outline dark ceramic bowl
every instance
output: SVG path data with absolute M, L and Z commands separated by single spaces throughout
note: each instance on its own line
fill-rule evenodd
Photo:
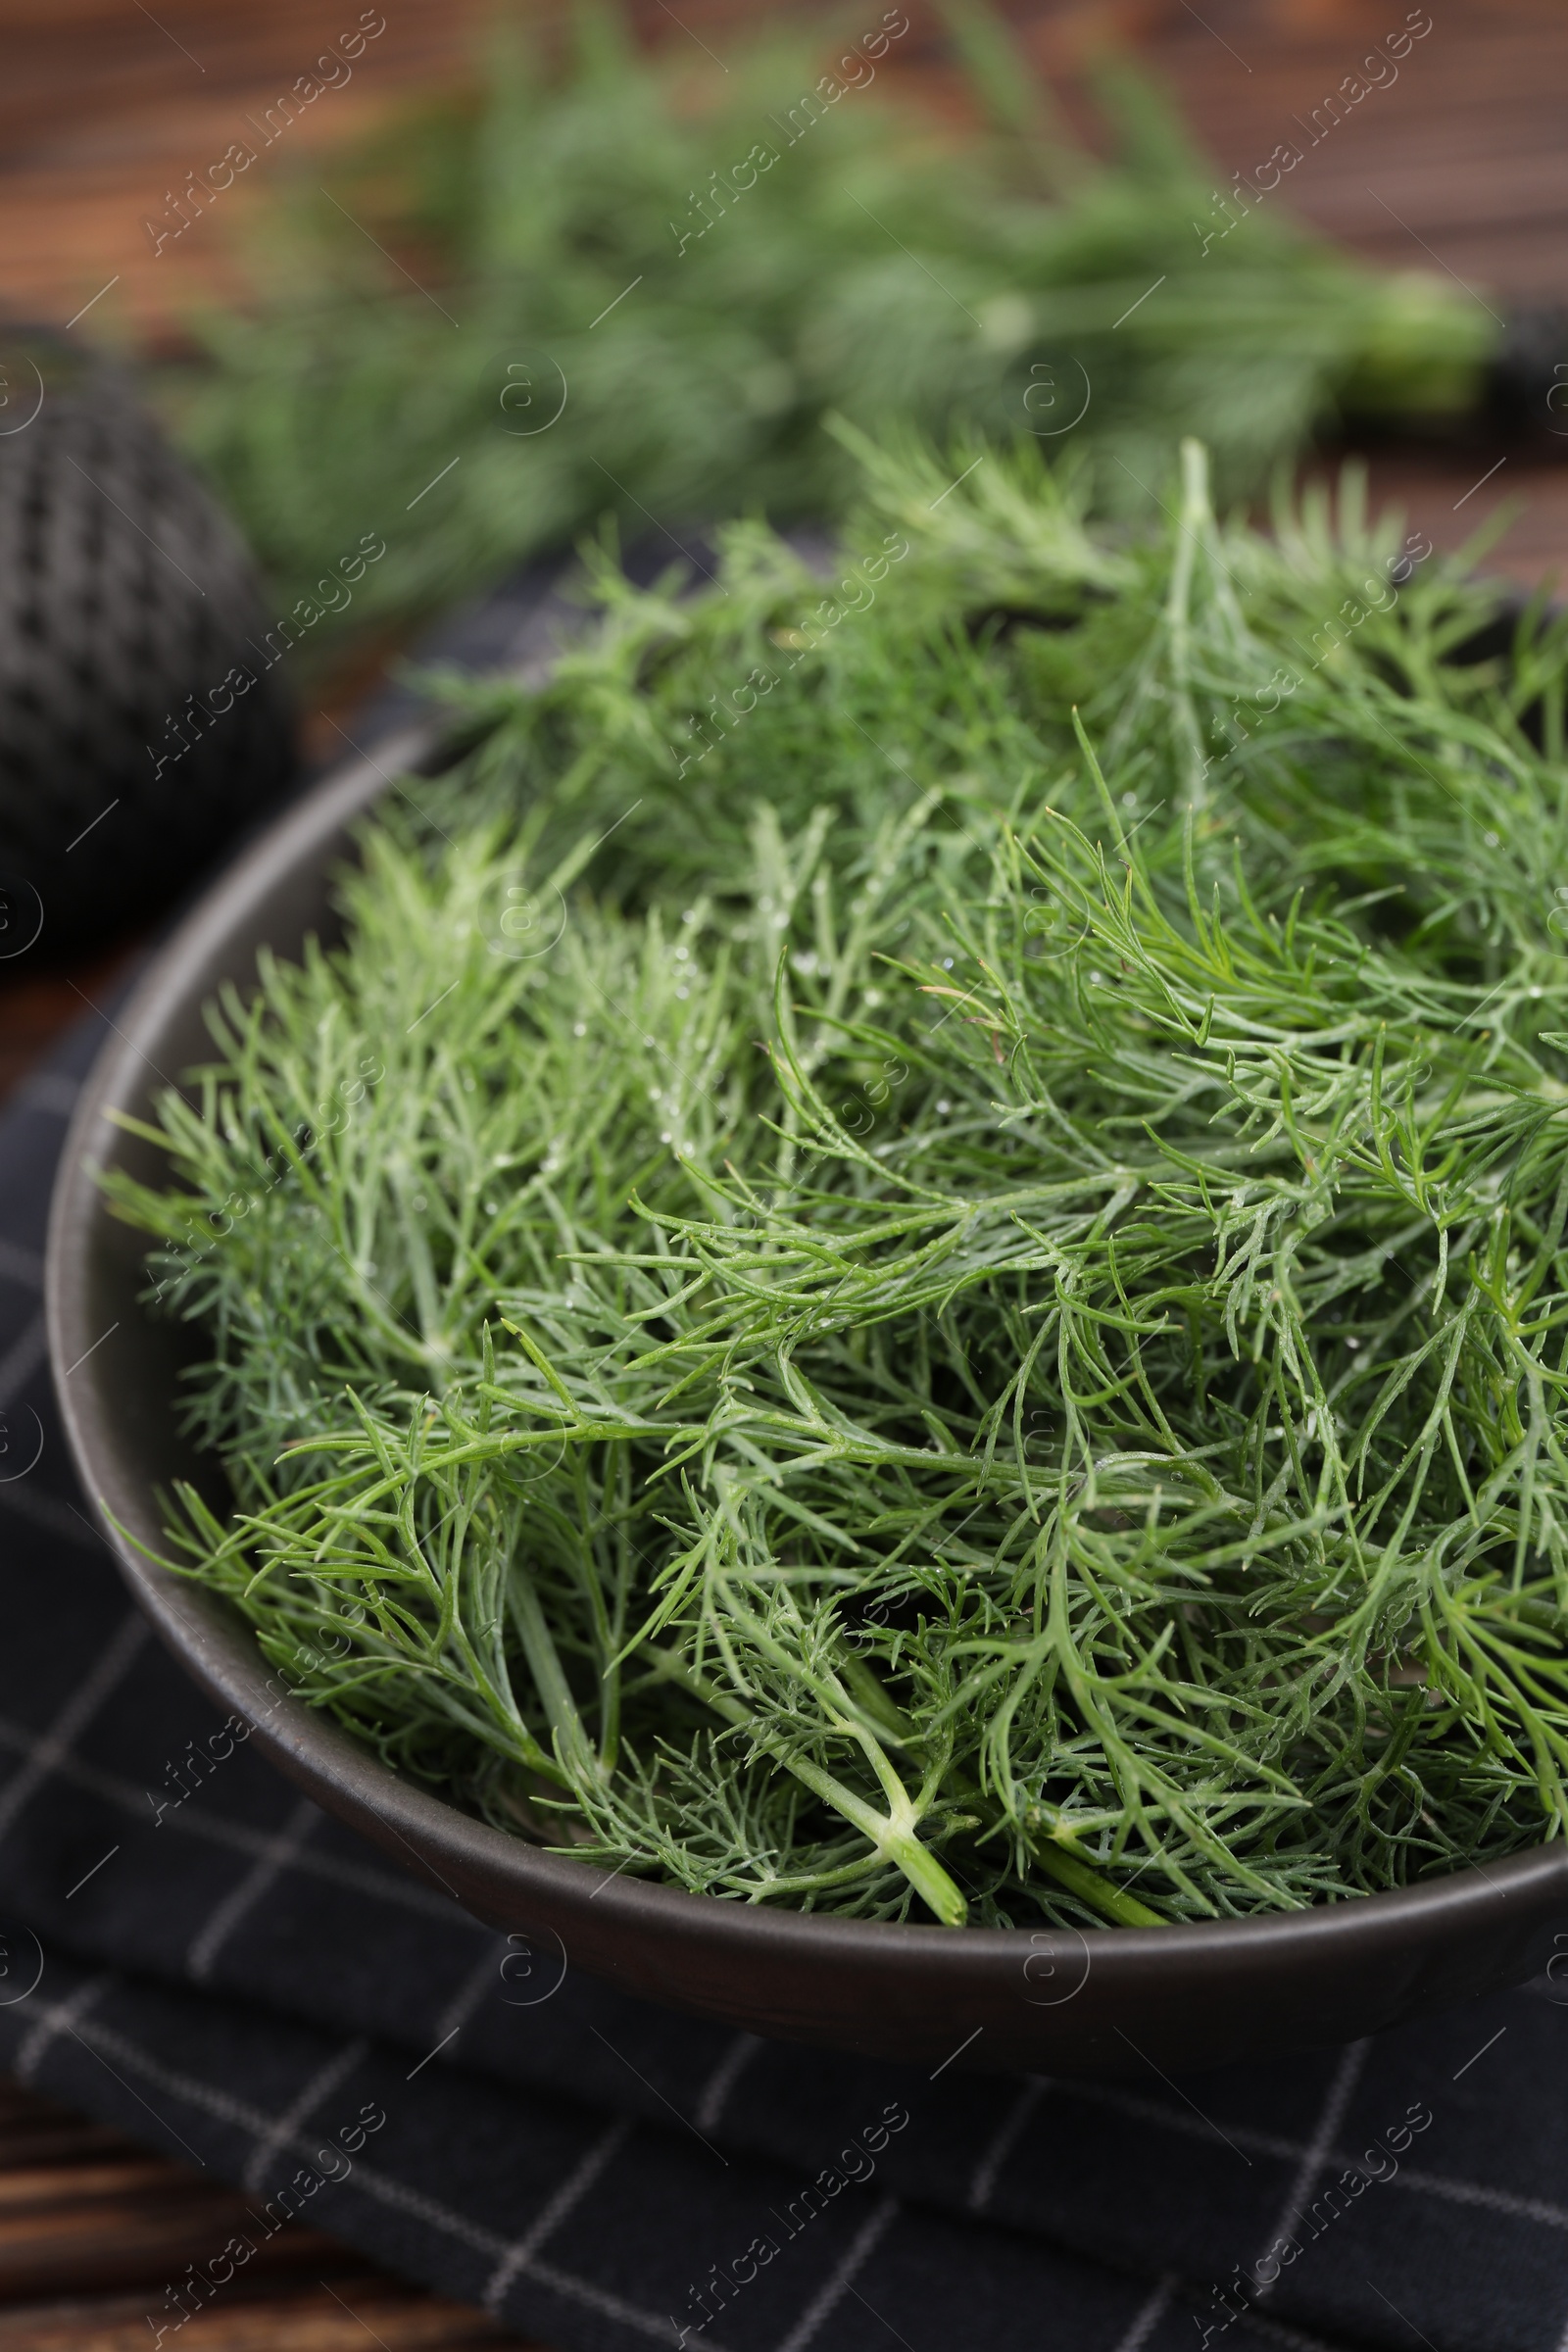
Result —
M 222 982 L 252 983 L 259 946 L 293 956 L 310 932 L 331 933 L 327 879 L 348 849 L 347 829 L 400 768 L 430 771 L 441 757 L 431 734 L 410 734 L 325 781 L 245 851 L 159 954 L 97 1062 L 69 1137 L 58 1182 L 48 1252 L 48 1313 L 60 1398 L 76 1464 L 133 1592 L 166 1642 L 221 1708 L 246 1714 L 270 1758 L 326 1809 L 491 1925 L 536 1937 L 543 1951 L 640 1996 L 766 2034 L 916 2062 L 1108 2077 L 1176 2072 L 1356 2037 L 1539 1973 L 1568 1921 L 1568 1841 L 1415 1887 L 1284 1916 L 1085 1935 L 852 1923 L 692 1895 L 542 1851 L 399 1778 L 321 1714 L 274 1693 L 251 1632 L 225 1602 L 154 1567 L 109 1520 L 155 1548 L 163 1536 L 156 1491 L 183 1475 L 212 1490 L 214 1472 L 181 1443 L 173 1411 L 181 1336 L 141 1311 L 143 1239 L 106 1214 L 93 1172 L 112 1163 L 155 1181 L 160 1155 L 110 1122 L 114 1110 L 143 1115 L 164 1081 L 211 1055 L 200 1010 Z

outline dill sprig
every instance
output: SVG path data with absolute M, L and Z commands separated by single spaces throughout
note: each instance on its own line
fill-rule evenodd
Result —
M 1219 205 L 1211 167 L 1156 89 L 1123 64 L 1094 75 L 1106 156 L 1076 142 L 1047 87 L 1001 23 L 956 6 L 956 73 L 974 122 L 941 122 L 890 80 L 906 42 L 884 29 L 868 57 L 797 34 L 728 42 L 722 74 L 683 42 L 679 58 L 644 56 L 613 12 L 579 8 L 560 54 L 508 18 L 468 85 L 437 93 L 333 160 L 329 200 L 317 167 L 278 162 L 233 265 L 244 298 L 192 316 L 193 359 L 164 375 L 170 418 L 229 506 L 295 624 L 346 610 L 337 631 L 406 621 L 614 514 L 632 535 L 762 505 L 775 517 L 835 518 L 854 490 L 854 470 L 819 421 L 833 412 L 879 429 L 900 416 L 944 438 L 959 428 L 1093 451 L 1101 509 L 1147 515 L 1176 437 L 1200 431 L 1215 446 L 1223 498 L 1251 495 L 1314 429 L 1358 416 L 1461 416 L 1477 404 L 1496 331 L 1489 312 L 1434 271 L 1373 272 L 1294 220 L 1285 194 Z M 334 569 L 371 530 L 387 553 L 346 592 Z M 305 638 L 302 662 L 325 652 L 325 632 Z
M 600 562 L 601 621 L 542 687 L 448 681 L 469 749 L 372 823 L 341 893 L 347 936 L 213 1008 L 217 1061 L 157 1112 L 172 1187 L 110 1183 L 117 1209 L 154 1236 L 155 1298 L 208 1335 L 186 1412 L 233 1482 L 230 1517 L 185 1494 L 171 1541 L 176 1563 L 233 1598 L 272 1662 L 392 1763 L 534 1838 L 704 1892 L 878 1918 L 1122 1924 L 1301 1907 L 1485 1861 L 1559 1832 L 1568 1806 L 1565 1149 L 1563 626 L 1527 612 L 1506 662 L 1471 659 L 1499 597 L 1363 514 L 1354 481 L 1257 531 L 1217 523 L 1194 444 L 1157 535 L 1107 538 L 1033 453 L 871 448 L 847 430 L 869 500 L 827 579 L 758 523 L 731 526 L 714 589 L 635 591 Z

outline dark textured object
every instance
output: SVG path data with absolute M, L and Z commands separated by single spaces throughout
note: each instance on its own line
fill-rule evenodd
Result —
M 42 329 L 0 329 L 0 959 L 81 948 L 145 923 L 175 899 L 240 829 L 279 796 L 297 768 L 287 705 L 270 665 L 276 657 L 248 559 L 232 528 L 137 402 L 122 368 Z M 236 694 L 234 672 L 253 681 Z
M 1560 306 L 1534 306 L 1511 312 L 1488 372 L 1484 421 L 1497 438 L 1547 445 L 1554 439 L 1568 447 L 1568 310 Z
M 334 936 L 328 879 L 350 846 L 349 829 L 399 770 L 431 773 L 445 761 L 434 735 L 413 730 L 332 776 L 270 830 L 201 902 L 153 963 L 89 1078 L 60 1165 L 48 1250 L 50 1341 L 64 1419 L 84 1488 L 101 1509 L 129 1583 L 166 1641 L 219 1704 L 249 1718 L 266 1752 L 322 1805 L 495 1927 L 562 1940 L 574 1966 L 647 1999 L 768 2034 L 898 2059 L 1107 2078 L 1179 2071 L 1347 2040 L 1526 1979 L 1547 1963 L 1553 1931 L 1568 1930 L 1568 1846 L 1562 1842 L 1407 1889 L 1292 1914 L 1090 1935 L 868 1924 L 742 1905 L 610 1874 L 503 1834 L 392 1772 L 324 1714 L 278 1695 L 249 1627 L 218 1596 L 153 1566 L 137 1546 L 162 1547 L 165 1518 L 158 1492 L 188 1476 L 224 1508 L 220 1472 L 180 1441 L 173 1414 L 181 1348 L 199 1342 L 141 1311 L 144 1239 L 107 1214 L 93 1170 L 111 1162 L 158 1182 L 162 1154 L 112 1123 L 116 1110 L 145 1117 L 161 1078 L 211 1054 L 201 1009 L 225 980 L 247 985 L 261 945 L 292 956 L 308 934 Z

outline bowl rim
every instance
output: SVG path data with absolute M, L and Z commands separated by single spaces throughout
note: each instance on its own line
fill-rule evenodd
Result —
M 163 1641 L 214 1699 L 246 1719 L 278 1768 L 417 1876 L 496 1922 L 495 1884 L 509 1887 L 508 1918 L 592 1919 L 597 1931 L 655 1932 L 665 1944 L 710 1947 L 733 1963 L 766 1954 L 892 1967 L 897 1977 L 966 1981 L 1002 1960 L 1013 1970 L 1044 1942 L 1071 1937 L 1092 1946 L 1095 1975 L 1104 1987 L 1255 1961 L 1264 1974 L 1394 1950 L 1439 1932 L 1473 1932 L 1488 1919 L 1568 1907 L 1568 1840 L 1544 1841 L 1501 1860 L 1372 1894 L 1277 1913 L 1082 1931 L 861 1921 L 698 1893 L 553 1852 L 492 1826 L 393 1770 L 326 1715 L 277 1687 L 247 1624 L 221 1597 L 161 1567 L 136 1545 L 160 1538 L 152 1489 L 120 1457 L 111 1357 L 91 1316 L 93 1242 L 112 1222 L 95 1177 L 123 1138 L 109 1114 L 147 1108 L 149 1046 L 172 1019 L 209 1001 L 223 963 L 265 902 L 309 874 L 319 881 L 353 821 L 368 812 L 397 776 L 438 773 L 452 738 L 426 721 L 375 743 L 308 789 L 220 870 L 158 950 L 114 1021 L 79 1094 L 55 1177 L 46 1250 L 45 1301 L 55 1391 L 77 1475 L 115 1560 Z

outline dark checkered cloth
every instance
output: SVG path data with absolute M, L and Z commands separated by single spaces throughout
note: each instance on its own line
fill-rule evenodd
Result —
M 141 1624 L 74 1487 L 51 1399 L 39 1292 L 47 1200 L 65 1120 L 103 1030 L 96 1021 L 19 1095 L 0 1131 L 0 2066 L 248 2191 L 255 2230 L 210 2250 L 204 2292 L 219 2298 L 266 2236 L 308 2222 L 569 2352 L 686 2343 L 733 2352 L 1198 2352 L 1201 2343 L 1546 2352 L 1568 2349 L 1568 1986 L 1538 1985 L 1351 2048 L 1134 2089 L 903 2069 L 771 2044 L 639 2005 L 477 1924 L 303 1801 L 201 1697 Z M 148 2299 L 154 2336 L 198 2299 L 188 2276 Z

